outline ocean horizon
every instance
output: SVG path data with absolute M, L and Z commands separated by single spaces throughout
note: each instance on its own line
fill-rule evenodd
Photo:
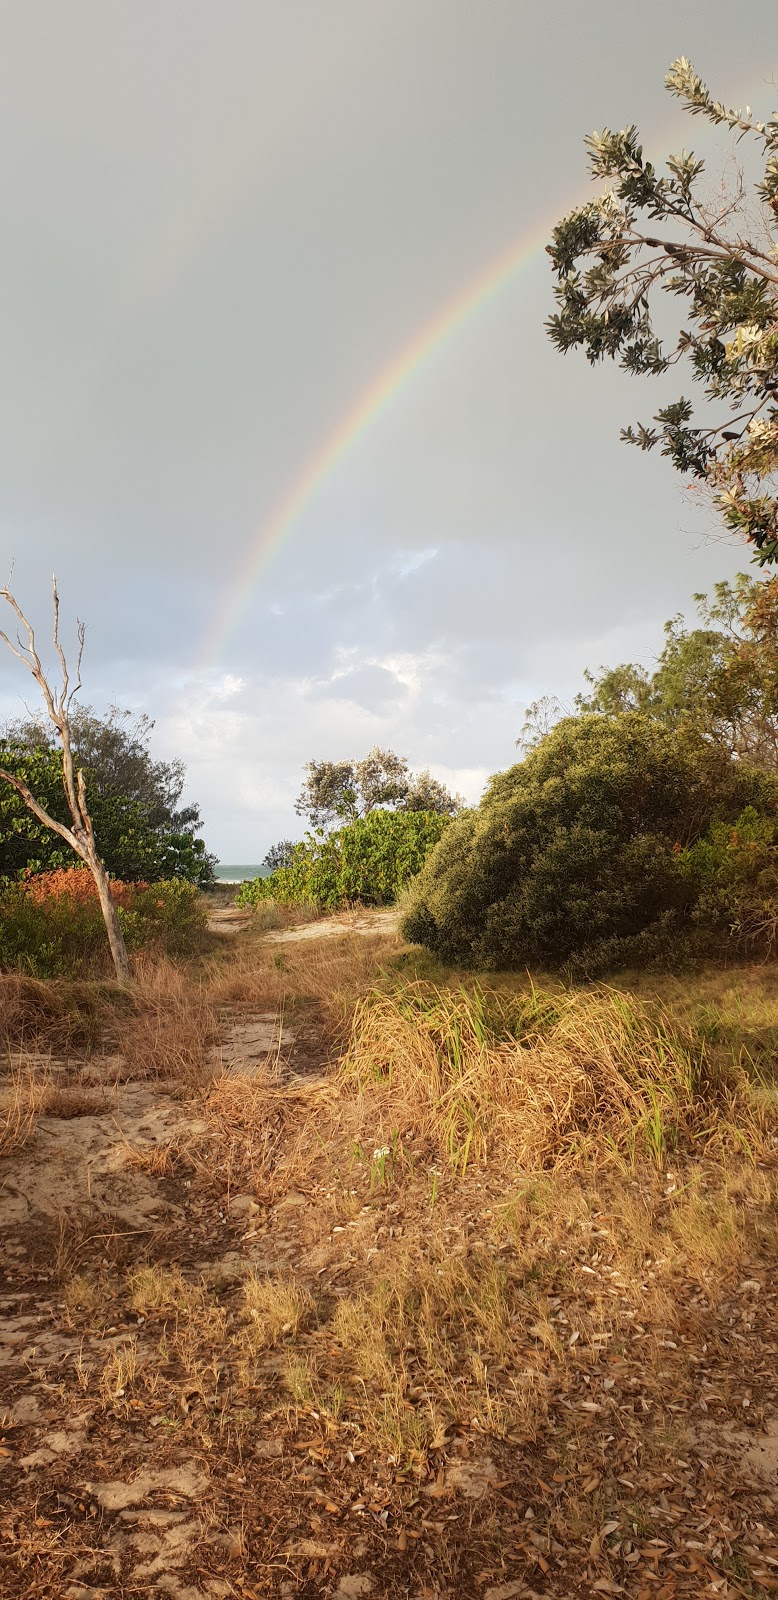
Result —
M 225 883 L 238 883 L 259 877 L 265 877 L 269 875 L 269 869 L 259 864 L 230 864 L 218 863 L 214 869 L 214 874 L 217 881 Z

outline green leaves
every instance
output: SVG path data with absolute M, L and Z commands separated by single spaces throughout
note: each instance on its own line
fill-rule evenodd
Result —
M 297 846 L 291 863 L 268 876 L 243 885 L 237 903 L 251 905 L 270 898 L 286 906 L 312 901 L 329 910 L 354 902 L 375 905 L 389 904 L 421 869 L 428 854 L 440 838 L 450 819 L 436 812 L 418 810 L 396 811 L 376 809 L 326 837 L 308 834 L 305 842 Z
M 403 926 L 405 937 L 427 946 L 447 961 L 489 968 L 570 968 L 590 974 L 637 960 L 675 958 L 693 936 L 697 885 L 679 866 L 679 858 L 716 823 L 734 824 L 747 804 L 758 808 L 760 815 L 778 815 L 778 778 L 751 771 L 689 728 L 666 726 L 638 710 L 565 719 L 538 743 L 524 761 L 494 778 L 479 808 L 452 822 L 413 886 Z M 624 679 L 616 691 L 642 698 L 646 685 Z
M 181 878 L 193 883 L 209 882 L 212 869 L 205 844 L 185 826 L 177 827 L 156 812 L 149 803 L 134 799 L 106 784 L 101 787 L 97 774 L 87 774 L 87 794 L 98 848 L 110 875 L 127 881 Z M 35 819 L 9 784 L 0 784 L 0 878 L 17 878 L 24 874 L 72 864 L 72 855 L 59 838 Z M 67 823 L 69 818 L 64 792 L 61 753 L 47 746 L 25 748 L 0 742 L 0 765 L 24 778 L 37 799 L 55 820 Z
M 756 140 L 764 156 L 764 176 L 755 186 L 756 207 L 749 206 L 743 180 L 713 209 L 700 183 L 705 163 L 686 150 L 668 156 L 663 174 L 644 156 L 635 126 L 591 134 L 585 140 L 592 176 L 612 184 L 599 198 L 571 213 L 555 227 L 548 250 L 554 271 L 557 309 L 546 323 L 548 335 L 562 353 L 581 347 L 592 364 L 608 356 L 634 375 L 658 375 L 684 359 L 707 401 L 728 403 L 732 415 L 722 420 L 720 408 L 707 426 L 695 419 L 693 405 L 684 397 L 655 414 L 653 427 L 640 423 L 622 430 L 621 439 L 647 450 L 658 444 L 677 469 L 707 483 L 724 521 L 754 545 L 760 565 L 778 559 L 778 424 L 774 424 L 778 386 L 778 248 L 774 234 L 778 210 L 778 118 L 761 123 L 714 100 L 686 57 L 671 66 L 665 82 L 691 112 Z M 684 325 L 662 343 L 653 326 L 657 300 L 663 294 L 684 302 Z M 764 224 L 756 223 L 760 203 Z

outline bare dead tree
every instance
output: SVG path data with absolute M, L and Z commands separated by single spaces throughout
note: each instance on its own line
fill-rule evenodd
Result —
M 88 810 L 84 772 L 75 769 L 70 719 L 72 702 L 81 685 L 81 668 L 85 637 L 85 625 L 79 621 L 77 627 L 78 655 L 73 685 L 59 635 L 59 600 L 56 578 L 52 578 L 53 643 L 60 662 L 62 677 L 61 685 L 55 690 L 47 677 L 37 651 L 33 627 L 7 586 L 0 589 L 0 596 L 11 607 L 20 625 L 15 641 L 0 628 L 0 639 L 27 668 L 40 689 L 48 716 L 61 741 L 64 791 L 71 820 L 70 828 L 56 820 L 35 797 L 23 779 L 0 766 L 0 778 L 13 787 L 39 822 L 59 835 L 90 870 L 95 882 L 118 982 L 125 987 L 131 980 L 129 959 L 107 873 L 96 845 L 92 821 Z

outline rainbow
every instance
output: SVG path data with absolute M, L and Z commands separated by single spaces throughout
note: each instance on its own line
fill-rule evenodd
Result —
M 366 387 L 349 410 L 306 463 L 299 476 L 251 540 L 245 559 L 212 621 L 196 668 L 205 669 L 213 666 L 242 613 L 263 570 L 327 480 L 397 394 L 431 356 L 439 351 L 465 324 L 508 285 L 543 250 L 559 217 L 582 199 L 581 194 L 566 207 L 556 206 L 552 215 L 521 236 L 487 264 L 464 288 L 457 292 Z M 671 123 L 685 121 L 686 112 L 677 111 Z M 658 135 L 663 139 L 670 135 L 667 123 Z M 658 137 L 654 129 L 648 137 Z
M 360 394 L 355 403 L 304 466 L 303 471 L 252 540 L 244 562 L 214 618 L 198 664 L 199 669 L 211 667 L 239 619 L 260 574 L 329 477 L 402 388 L 434 353 L 452 339 L 463 325 L 517 276 L 543 249 L 562 210 L 555 210 L 553 219 L 544 220 L 498 255 L 427 323 Z

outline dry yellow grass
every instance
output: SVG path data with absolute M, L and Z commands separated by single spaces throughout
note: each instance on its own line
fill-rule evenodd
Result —
M 259 1277 L 253 1273 L 244 1280 L 242 1287 L 243 1310 L 247 1321 L 246 1329 L 247 1341 L 253 1348 L 261 1349 L 273 1345 L 284 1335 L 296 1335 L 304 1321 L 313 1313 L 314 1303 L 310 1292 L 291 1278 Z
M 263 947 L 252 934 L 186 970 L 163 962 L 147 972 L 133 1004 L 143 1027 L 133 1067 L 143 1078 L 179 1072 L 198 1125 L 180 1141 L 149 1151 L 127 1145 L 125 1169 L 182 1183 L 175 1227 L 117 1243 L 68 1223 L 58 1261 L 72 1358 L 55 1369 L 59 1395 L 109 1422 L 99 1446 L 112 1456 L 90 1476 L 132 1477 L 135 1441 L 148 1424 L 144 1447 L 197 1456 L 235 1506 L 231 1582 L 257 1587 L 246 1553 L 263 1549 L 269 1496 L 285 1580 L 333 1590 L 337 1576 L 293 1552 L 336 1541 L 351 1572 L 356 1528 L 379 1593 L 404 1593 L 416 1582 L 485 1594 L 518 1575 L 530 1590 L 618 1592 L 661 1592 L 657 1569 L 668 1584 L 689 1563 L 687 1594 L 732 1573 L 749 1594 L 743 1550 L 726 1570 L 712 1487 L 715 1462 L 706 1447 L 702 1478 L 677 1498 L 669 1477 L 688 1465 L 687 1418 L 758 1431 L 769 1399 L 773 1298 L 764 1292 L 775 1247 L 775 1126 L 769 1068 L 778 1015 L 771 974 L 706 975 L 698 981 L 566 991 L 495 979 L 490 992 L 465 975 L 409 982 L 394 939 L 334 938 L 321 945 Z M 222 1007 L 245 1006 L 322 1019 L 321 1081 L 285 1080 L 283 1059 L 254 1075 L 210 1077 L 214 1062 L 187 1042 L 185 1009 L 214 1030 Z M 491 1458 L 497 1485 L 470 1501 L 456 1484 Z M 222 1575 L 228 1557 L 201 1546 L 197 1569 Z M 445 1567 L 456 1529 L 462 1565 Z M 404 1528 L 414 1565 L 402 1566 Z M 699 1502 L 703 1531 L 687 1520 Z
M 500 1152 L 529 1170 L 578 1166 L 583 1161 L 629 1163 L 645 1155 L 661 1166 L 674 1149 L 719 1146 L 758 1149 L 771 1119 L 769 1109 L 752 1091 L 740 1054 L 714 1052 L 698 1028 L 676 1020 L 660 1003 L 645 1003 L 611 988 L 530 993 L 513 999 L 419 982 L 373 992 L 356 1004 L 341 1079 L 344 1088 L 359 1092 L 364 1117 L 372 1113 L 379 1134 L 416 1130 L 431 1138 L 453 1169 L 464 1171 L 470 1162 Z
M 284 1010 L 294 1001 L 315 1002 L 334 1026 L 341 1023 L 357 997 L 375 982 L 377 968 L 390 960 L 402 946 L 398 936 L 344 934 L 300 943 L 267 944 L 253 931 L 231 943 L 229 961 L 222 954 L 205 968 L 204 977 L 211 1003 L 216 1006 L 239 1004 Z
M 32 1137 L 48 1091 L 48 1083 L 29 1071 L 14 1067 L 10 1070 L 6 1083 L 0 1090 L 0 1157 L 5 1157 L 26 1144 Z
M 218 1018 L 208 987 L 193 970 L 164 958 L 138 960 L 133 1009 L 117 1028 L 117 1046 L 124 1059 L 127 1073 L 134 1078 L 153 1077 L 171 1080 L 190 1090 L 206 1086 L 221 1071 L 213 1050 L 219 1034 Z

